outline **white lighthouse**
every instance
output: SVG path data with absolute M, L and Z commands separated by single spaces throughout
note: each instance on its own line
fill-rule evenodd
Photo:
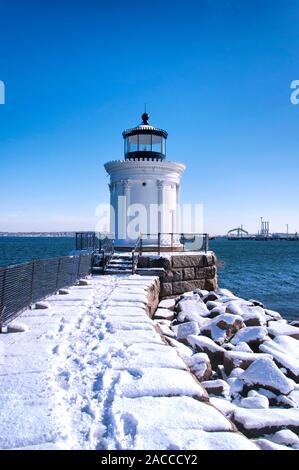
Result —
M 147 234 L 147 242 L 152 244 L 158 233 L 177 233 L 179 229 L 179 208 L 180 178 L 186 167 L 181 163 L 166 160 L 166 141 L 168 135 L 166 131 L 152 126 L 148 124 L 149 116 L 145 112 L 142 116 L 142 123 L 136 127 L 123 131 L 124 145 L 124 160 L 106 162 L 105 168 L 110 177 L 110 203 L 112 208 L 110 222 L 110 229 L 115 235 L 115 245 L 121 247 L 134 245 L 140 233 Z

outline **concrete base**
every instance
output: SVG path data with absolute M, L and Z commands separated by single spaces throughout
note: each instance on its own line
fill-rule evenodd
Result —
M 192 291 L 197 288 L 204 289 L 210 291 L 214 290 L 218 287 L 217 270 L 216 264 L 217 262 L 215 254 L 210 251 L 208 253 L 190 254 L 178 254 L 162 255 L 158 258 L 154 258 L 144 255 L 139 258 L 138 267 L 140 270 L 144 269 L 144 275 L 147 270 L 151 275 L 155 269 L 158 276 L 159 274 L 161 288 L 160 297 L 162 299 L 173 296 L 179 295 L 185 292 Z

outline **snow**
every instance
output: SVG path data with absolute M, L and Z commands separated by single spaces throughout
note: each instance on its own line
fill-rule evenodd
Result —
M 154 367 L 147 369 L 130 369 L 121 373 L 116 388 L 116 393 L 122 396 L 130 398 L 149 396 L 155 397 L 162 396 L 188 396 L 200 398 L 204 398 L 205 394 L 201 386 L 196 382 L 192 376 L 185 371 L 177 369 L 160 368 Z
M 212 397 L 214 396 L 210 397 L 210 403 L 212 404 L 218 409 L 227 417 L 230 419 L 233 413 L 236 408 L 236 405 L 231 402 L 227 399 L 223 397 Z
M 175 299 L 171 298 L 172 299 L 165 299 L 160 301 L 158 305 L 158 308 L 161 308 L 173 310 L 175 306 Z
M 192 355 L 192 350 L 177 341 L 169 339 L 170 346 L 165 343 L 155 329 L 155 324 L 147 315 L 147 297 L 158 279 L 151 276 L 122 275 L 118 276 L 97 276 L 90 279 L 89 284 L 70 288 L 68 295 L 54 295 L 45 300 L 51 305 L 48 310 L 29 310 L 23 313 L 17 322 L 26 326 L 27 332 L 1 334 L 0 361 L 0 448 L 19 449 L 149 449 L 252 449 L 257 447 L 242 435 L 234 432 L 231 422 L 216 408 L 208 404 L 206 392 L 190 372 L 181 358 Z
M 284 428 L 299 431 L 299 409 L 289 409 L 273 408 L 260 410 L 254 409 L 249 410 L 242 408 L 236 408 L 233 413 L 233 419 L 237 425 L 240 424 L 248 432 L 257 435 L 262 435 L 269 431 L 275 432 Z
M 159 319 L 163 319 L 172 320 L 174 316 L 174 311 L 166 308 L 161 308 L 159 307 L 156 311 L 154 315 L 155 318 Z
M 244 408 L 255 409 L 265 409 L 269 408 L 269 401 L 266 396 L 261 395 L 257 395 L 259 396 L 252 396 L 245 398 L 241 399 L 240 404 L 240 406 Z
M 269 322 L 268 331 L 270 335 L 275 337 L 280 335 L 284 335 L 293 337 L 294 338 L 299 339 L 299 328 L 289 324 L 285 323 L 281 323 L 277 321 L 272 321 L 274 322 Z
M 299 376 L 299 344 L 298 340 L 288 336 L 281 335 L 272 340 L 267 341 L 260 345 L 259 349 L 264 352 L 272 355 L 275 361 L 279 366 L 284 368 L 291 373 L 292 377 L 298 380 Z
M 260 342 L 264 341 L 268 338 L 267 333 L 267 328 L 265 327 L 254 326 L 252 327 L 247 327 L 243 328 L 237 332 L 235 336 L 231 339 L 232 344 L 236 345 L 241 342 L 249 343 L 256 342 Z
M 213 340 L 209 338 L 204 336 L 191 335 L 187 338 L 189 343 L 192 347 L 197 348 L 201 350 L 205 350 L 214 353 L 219 352 L 224 354 L 225 350 L 220 346 L 217 345 Z
M 249 387 L 252 386 L 256 386 L 268 389 L 276 393 L 287 394 L 291 392 L 294 388 L 290 380 L 286 378 L 272 360 L 265 358 L 261 358 L 252 363 L 240 377 L 240 380 Z
M 292 446 L 298 449 L 299 449 L 299 437 L 293 432 L 287 429 L 285 429 L 275 433 L 275 434 L 271 436 L 267 436 L 268 439 L 278 444 L 289 446 Z
M 261 450 L 276 450 L 274 451 L 283 450 L 291 450 L 290 448 L 283 445 L 280 445 L 273 442 L 267 439 L 261 438 L 262 439 L 257 439 L 253 441 L 255 444 L 259 446 Z

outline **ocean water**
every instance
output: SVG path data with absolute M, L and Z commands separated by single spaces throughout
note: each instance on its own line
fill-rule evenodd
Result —
M 218 269 L 219 285 L 231 290 L 236 294 L 247 299 L 254 298 L 261 301 L 269 308 L 279 311 L 285 318 L 292 319 L 299 318 L 299 242 L 275 241 L 270 242 L 256 241 L 229 241 L 225 239 L 210 240 L 210 249 L 214 250 L 221 265 Z M 75 239 L 70 237 L 0 237 L 0 265 L 16 264 L 37 259 L 68 255 L 75 247 Z
M 210 240 L 210 249 L 214 250 L 220 263 L 225 265 L 218 268 L 219 286 L 228 288 L 238 295 L 247 299 L 253 298 L 262 301 L 267 307 L 278 311 L 287 319 L 299 319 L 299 241 L 257 241 L 253 240 L 245 241 L 229 241 L 225 239 Z
M 22 263 L 31 261 L 35 259 L 44 259 L 61 256 L 69 255 L 70 251 L 75 249 L 75 238 L 71 237 L 0 237 L 0 265 L 6 265 Z

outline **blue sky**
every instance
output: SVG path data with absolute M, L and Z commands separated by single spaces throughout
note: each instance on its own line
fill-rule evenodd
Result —
M 108 160 L 122 158 L 123 152 L 122 129 L 138 124 L 145 101 L 153 124 L 169 131 L 167 158 L 184 162 L 188 166 L 182 181 L 182 203 L 204 203 L 206 230 L 212 233 L 223 233 L 241 223 L 252 232 L 258 228 L 260 215 L 271 221 L 272 231 L 283 231 L 287 222 L 291 231 L 299 230 L 299 158 L 299 107 L 290 103 L 290 83 L 299 78 L 299 2 L 290 0 L 272 1 L 240 0 L 162 1 L 107 1 L 95 0 L 29 1 L 0 0 L 0 78 L 6 85 L 6 105 L 0 105 L 0 230 L 67 230 L 94 229 L 96 204 L 108 201 L 108 180 L 102 165 Z

